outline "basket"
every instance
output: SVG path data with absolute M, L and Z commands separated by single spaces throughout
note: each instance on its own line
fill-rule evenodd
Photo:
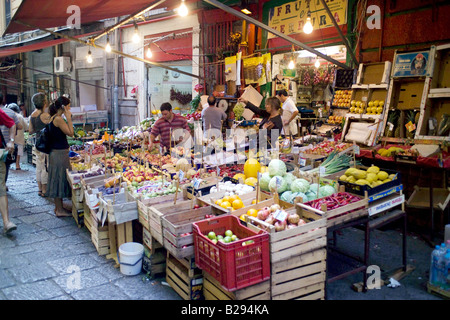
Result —
M 235 291 L 261 282 L 270 279 L 270 263 L 269 240 L 269 234 L 264 231 L 256 232 L 242 225 L 238 217 L 231 215 L 224 215 L 218 217 L 204 220 L 193 223 L 193 228 L 195 251 L 195 261 L 198 267 L 208 273 L 217 280 L 224 289 L 228 291 Z M 240 239 L 227 244 L 219 242 L 215 244 L 205 235 L 212 231 L 217 235 L 224 234 L 226 230 L 230 230 Z M 251 239 L 253 243 L 247 244 Z

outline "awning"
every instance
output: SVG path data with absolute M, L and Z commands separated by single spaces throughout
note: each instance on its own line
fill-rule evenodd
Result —
M 49 47 L 55 46 L 69 41 L 69 39 L 59 38 L 51 40 L 42 41 L 28 45 L 21 46 L 15 47 L 4 47 L 0 48 L 0 58 L 26 52 L 29 52 L 42 49 Z M 74 36 L 74 38 L 81 38 L 90 36 L 99 32 L 94 32 L 92 33 L 84 34 L 82 35 Z
M 121 0 L 84 0 L 80 1 L 66 0 L 23 0 L 7 27 L 5 33 L 8 34 L 33 30 L 34 29 L 21 24 L 16 21 L 21 21 L 33 26 L 46 29 L 63 26 L 67 26 L 69 18 L 74 12 L 67 9 L 74 4 L 80 8 L 80 23 L 84 24 L 117 17 L 129 15 L 135 13 L 144 8 L 149 6 L 156 1 L 142 0 L 125 1 Z M 180 2 L 173 0 L 168 0 L 160 7 L 172 7 Z

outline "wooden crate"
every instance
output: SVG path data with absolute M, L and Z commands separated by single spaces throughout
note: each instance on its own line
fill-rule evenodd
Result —
M 427 285 L 427 292 L 430 293 L 434 294 L 440 297 L 448 300 L 449 298 L 450 300 L 450 290 L 445 290 L 437 286 L 433 285 L 428 282 Z
M 190 201 L 191 200 L 186 200 L 178 203 L 176 205 L 164 203 L 156 204 L 149 207 L 149 227 L 151 234 L 160 244 L 164 245 L 164 239 L 163 235 L 162 222 L 161 218 L 165 215 L 180 212 L 184 212 L 192 209 L 197 202 L 196 200 Z
M 150 206 L 165 203 L 168 205 L 172 205 L 175 199 L 175 195 L 168 195 L 157 197 L 152 198 L 144 199 L 141 194 L 137 199 L 138 211 L 139 217 L 139 221 L 145 228 L 150 229 L 149 220 L 149 210 Z M 177 195 L 177 202 L 182 201 L 184 196 L 179 192 Z
M 80 210 L 76 209 L 73 205 L 72 210 L 72 215 L 74 219 L 77 224 L 78 227 L 80 228 L 84 226 L 84 207 L 82 202 L 82 204 L 83 208 Z
M 201 270 L 192 266 L 192 261 L 188 259 L 177 259 L 168 252 L 167 254 L 166 267 L 166 282 L 185 300 L 203 300 L 203 275 Z
M 143 227 L 143 244 L 149 249 L 151 254 L 155 253 L 157 250 L 163 248 L 163 246 L 151 236 L 150 230 L 146 229 L 148 228 Z
M 305 220 L 306 224 L 290 229 L 278 232 L 275 231 L 275 227 L 253 217 L 248 217 L 248 225 L 256 226 L 269 232 L 270 252 L 271 264 L 282 262 L 289 258 L 301 255 L 307 252 L 312 251 L 326 247 L 327 239 L 327 224 L 326 219 L 319 215 L 308 211 L 302 210 L 301 207 L 297 207 L 285 210 L 289 213 L 294 212 L 298 214 L 301 219 Z
M 166 263 L 167 253 L 164 247 L 160 247 L 157 249 L 149 249 L 145 243 L 144 244 L 143 270 L 153 276 L 160 274 L 166 273 Z
M 361 63 L 359 66 L 358 71 L 356 82 L 356 85 L 373 84 L 383 84 L 387 85 L 389 83 L 392 64 L 389 60 L 385 62 L 377 63 L 371 63 L 365 64 Z
M 166 215 L 162 216 L 162 222 L 164 242 L 164 246 L 174 257 L 178 259 L 193 256 L 194 254 L 194 240 L 192 223 L 207 218 L 204 216 L 212 214 L 211 206 L 206 206 L 196 209 L 194 209 Z
M 110 227 L 106 221 L 103 226 L 98 222 L 94 212 L 89 211 L 85 211 L 84 216 L 84 224 L 91 234 L 91 240 L 95 247 L 99 255 L 101 256 L 110 254 L 110 238 L 109 240 L 110 232 Z
M 206 272 L 203 272 L 203 293 L 205 300 L 270 300 L 270 281 L 268 280 L 233 292 L 227 291 L 221 286 L 219 282 Z
M 271 296 L 272 300 L 323 300 L 325 296 L 326 268 L 326 257 L 327 255 L 326 248 L 311 251 L 285 260 L 280 263 L 276 263 L 272 264 L 271 290 Z

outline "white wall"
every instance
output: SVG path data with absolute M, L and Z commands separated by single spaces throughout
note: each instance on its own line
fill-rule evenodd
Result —
M 134 32 L 134 27 L 123 29 L 123 52 L 144 58 L 143 40 L 145 36 L 166 32 L 175 31 L 174 28 L 180 29 L 193 28 L 193 37 L 192 41 L 193 51 L 192 74 L 199 74 L 199 29 L 200 27 L 198 17 L 195 13 L 186 17 L 177 17 L 162 21 L 139 26 L 140 40 L 138 44 L 132 43 L 132 36 Z M 136 60 L 124 58 L 125 79 L 127 87 L 127 98 L 131 98 L 131 91 L 134 86 L 138 85 L 138 93 L 137 97 L 138 103 L 138 107 L 140 114 L 140 120 L 145 117 L 146 96 L 145 87 L 145 68 L 144 63 Z M 197 94 L 193 89 L 198 82 L 198 79 L 191 77 L 191 89 L 193 97 Z M 169 65 L 167 62 L 161 64 Z M 151 93 L 150 87 L 149 92 Z

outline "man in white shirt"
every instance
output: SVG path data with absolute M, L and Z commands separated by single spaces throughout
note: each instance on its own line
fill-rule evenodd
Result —
M 282 116 L 283 124 L 283 130 L 282 134 L 287 135 L 296 135 L 298 132 L 297 123 L 294 121 L 298 114 L 299 113 L 294 101 L 288 94 L 286 90 L 282 90 L 277 93 L 277 97 L 279 98 L 282 103 L 282 108 L 283 112 Z

